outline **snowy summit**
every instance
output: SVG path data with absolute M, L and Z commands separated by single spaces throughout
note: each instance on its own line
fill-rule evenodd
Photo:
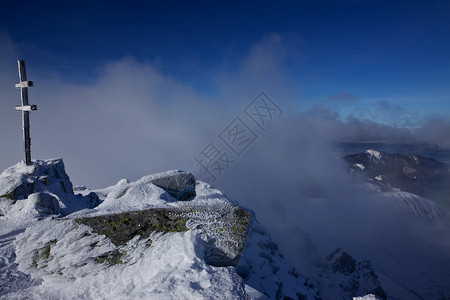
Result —
M 272 299 L 285 297 L 305 299 L 315 299 L 317 292 L 283 257 L 265 229 L 258 224 L 253 213 L 226 199 L 221 192 L 203 182 L 197 181 L 190 173 L 175 171 L 146 176 L 135 182 L 121 181 L 115 186 L 95 192 L 84 189 L 79 193 L 74 193 L 72 184 L 65 171 L 63 161 L 57 160 L 36 161 L 30 166 L 19 163 L 0 174 L 0 256 L 4 263 L 0 265 L 0 290 L 2 298 L 15 299 L 39 298 L 64 299 L 151 299 Z

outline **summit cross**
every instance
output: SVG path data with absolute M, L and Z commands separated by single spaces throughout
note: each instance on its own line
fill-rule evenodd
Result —
M 26 75 L 25 62 L 24 60 L 18 60 L 19 82 L 15 84 L 15 88 L 20 89 L 21 99 L 21 105 L 17 105 L 15 108 L 16 111 L 22 111 L 22 123 L 24 146 L 25 158 L 25 162 L 27 165 L 31 165 L 31 144 L 30 129 L 29 112 L 33 110 L 37 110 L 36 105 L 29 105 L 28 100 L 28 88 L 33 86 L 33 81 L 27 81 Z

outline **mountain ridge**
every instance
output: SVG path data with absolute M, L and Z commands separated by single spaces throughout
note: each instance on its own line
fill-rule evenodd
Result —
M 363 152 L 345 156 L 343 159 L 347 164 L 352 175 L 362 177 L 374 188 L 382 192 L 397 191 L 406 191 L 450 207 L 450 166 L 435 159 L 415 154 L 393 153 L 377 151 L 372 149 L 368 149 Z

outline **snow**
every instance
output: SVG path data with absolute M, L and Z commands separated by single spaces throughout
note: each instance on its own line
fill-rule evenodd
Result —
M 377 159 L 381 159 L 381 153 L 378 151 L 371 149 L 369 149 L 364 152 L 368 154 L 372 157 L 375 157 Z
M 4 195 L 9 187 L 18 184 L 23 180 L 24 174 L 30 174 L 34 171 L 35 167 L 26 165 L 25 162 L 22 161 L 11 167 L 7 169 L 1 174 L 0 175 L 0 195 Z
M 145 241 L 131 240 L 127 246 L 129 251 L 123 259 L 126 263 L 107 267 L 89 260 L 81 254 L 92 248 L 93 254 L 101 254 L 113 249 L 110 242 L 104 236 L 86 235 L 89 230 L 87 226 L 74 223 L 69 228 L 65 224 L 55 225 L 51 220 L 47 220 L 34 227 L 27 229 L 25 233 L 21 234 L 14 243 L 17 250 L 17 260 L 19 264 L 19 269 L 25 273 L 30 273 L 43 279 L 43 283 L 28 289 L 23 295 L 28 295 L 39 298 L 56 297 L 63 299 L 85 298 L 90 299 L 134 299 L 143 298 L 150 299 L 154 298 L 163 299 L 217 299 L 225 295 L 230 299 L 245 299 L 244 284 L 233 268 L 217 268 L 207 265 L 199 254 L 203 253 L 204 245 L 194 229 L 183 233 L 170 233 L 158 236 L 152 236 L 153 242 L 149 249 L 145 250 L 147 246 Z M 50 241 L 65 236 L 53 245 L 50 252 L 53 258 L 37 275 L 31 261 L 26 261 L 33 257 L 33 240 L 37 239 Z M 96 243 L 96 247 L 91 247 L 92 243 Z
M 365 166 L 359 163 L 357 163 L 354 165 L 362 170 L 366 169 L 365 168 Z
M 372 294 L 370 294 L 360 297 L 353 297 L 353 300 L 380 300 L 380 298 Z

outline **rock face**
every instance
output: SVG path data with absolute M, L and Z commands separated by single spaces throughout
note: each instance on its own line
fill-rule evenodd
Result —
M 282 254 L 278 248 L 278 245 L 272 241 L 268 232 L 255 220 L 252 223 L 241 258 L 238 263 L 237 268 L 238 274 L 243 278 L 246 283 L 260 291 L 270 299 L 313 299 L 318 300 L 322 299 L 319 294 L 319 292 L 315 286 L 284 259 Z
M 194 198 L 196 194 L 195 191 L 195 178 L 190 172 L 177 171 L 175 174 L 163 175 L 152 180 L 151 181 L 152 183 L 168 192 L 171 196 L 180 201 L 190 200 Z
M 370 184 L 383 192 L 400 190 L 412 193 L 435 201 L 450 206 L 450 166 L 433 159 L 413 154 L 394 154 L 372 150 L 367 150 L 364 152 L 347 156 L 343 159 L 349 164 L 351 174 L 361 174 L 365 176 Z
M 384 300 L 387 299 L 387 295 L 381 286 L 377 276 L 369 261 L 364 261 L 358 262 L 349 254 L 340 248 L 337 248 L 335 251 L 328 255 L 324 268 L 329 277 L 330 281 L 334 285 L 338 285 L 342 292 L 342 299 L 350 299 L 356 296 L 366 295 L 371 293 L 379 297 Z M 339 299 L 337 296 L 335 299 Z
M 354 272 L 356 267 L 356 262 L 354 258 L 344 251 L 342 249 L 338 248 L 332 253 L 328 255 L 327 260 L 329 262 L 331 262 L 331 268 L 334 273 L 338 272 L 344 274 L 344 275 L 348 275 Z
M 0 205 L 1 214 L 7 215 L 8 210 L 13 208 L 14 205 L 25 205 L 29 209 L 34 209 L 37 214 L 42 216 L 50 214 L 65 215 L 82 208 L 93 208 L 100 204 L 99 196 L 92 192 L 85 196 L 79 195 L 75 195 L 73 191 L 73 186 L 65 170 L 64 164 L 62 159 L 40 161 L 33 161 L 32 165 L 28 166 L 21 162 L 5 170 L 0 176 Z
M 230 204 L 226 205 L 198 206 L 194 205 L 176 208 L 156 208 L 140 211 L 133 211 L 116 214 L 76 219 L 78 223 L 89 226 L 98 234 L 107 236 L 115 245 L 120 246 L 126 245 L 131 240 L 136 237 L 146 239 L 153 233 L 183 232 L 193 228 L 199 230 L 208 244 L 205 251 L 205 261 L 209 264 L 215 266 L 229 266 L 236 265 L 245 242 L 251 218 L 251 214 L 239 207 Z

